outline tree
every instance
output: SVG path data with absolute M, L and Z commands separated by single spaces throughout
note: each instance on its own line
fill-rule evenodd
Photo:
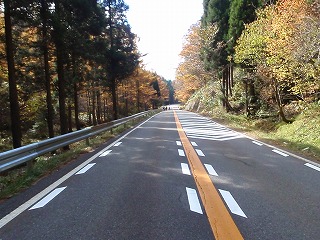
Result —
M 295 57 L 300 48 L 296 37 L 302 33 L 298 31 L 305 23 L 305 19 L 310 19 L 310 15 L 308 12 L 308 4 L 303 0 L 288 0 L 286 1 L 278 1 L 275 6 L 269 6 L 258 12 L 258 17 L 256 21 L 247 25 L 245 30 L 239 39 L 236 49 L 235 61 L 249 68 L 254 68 L 264 82 L 264 89 L 272 87 L 269 98 L 273 98 L 276 103 L 281 119 L 285 122 L 291 122 L 286 118 L 284 110 L 285 99 L 288 95 L 299 94 L 295 97 L 303 99 L 302 93 L 309 90 L 314 91 L 317 87 L 306 84 L 314 82 L 314 78 L 305 74 L 301 74 L 301 71 L 307 64 Z M 308 34 L 304 35 L 304 39 L 317 39 L 314 34 L 316 31 L 311 30 Z M 318 49 L 312 52 L 318 54 Z
M 213 78 L 213 71 L 207 71 L 203 62 L 200 54 L 202 50 L 210 48 L 215 35 L 214 34 L 217 29 L 213 26 L 208 26 L 201 29 L 200 22 L 191 26 L 188 33 L 185 37 L 184 45 L 180 54 L 182 61 L 179 65 L 176 72 L 176 79 L 175 84 L 177 96 L 178 99 L 183 102 L 186 102 L 193 93 L 198 89 L 202 87 Z
M 213 40 L 210 48 L 204 49 L 203 54 L 203 58 L 207 69 L 216 71 L 219 69 L 221 70 L 227 63 L 227 57 L 228 55 L 226 50 L 226 46 L 228 30 L 229 13 L 230 1 L 228 0 L 204 0 L 203 4 L 204 8 L 204 13 L 202 17 L 202 27 L 204 27 L 216 25 L 217 29 L 214 35 L 214 42 Z
M 66 50 L 65 37 L 67 29 L 65 18 L 64 11 L 62 3 L 63 0 L 54 0 L 55 10 L 53 22 L 53 29 L 54 27 L 53 35 L 56 51 L 56 60 L 57 68 L 59 96 L 59 109 L 60 127 L 60 131 L 61 135 L 68 133 L 68 120 L 66 110 L 66 91 L 67 83 L 65 77 L 65 71 L 64 66 L 66 58 L 65 57 Z
M 106 9 L 107 31 L 110 43 L 110 46 L 106 53 L 106 69 L 108 77 L 108 84 L 110 88 L 112 96 L 113 108 L 113 118 L 118 119 L 117 96 L 117 86 L 119 82 L 129 75 L 133 73 L 139 62 L 139 55 L 136 51 L 136 48 L 134 40 L 135 36 L 131 31 L 130 25 L 128 24 L 125 13 L 128 9 L 128 7 L 123 0 L 104 0 L 101 5 Z
M 171 80 L 168 80 L 167 83 L 167 87 L 169 91 L 169 104 L 174 104 L 175 102 L 175 96 L 174 98 L 175 93 L 173 84 Z
M 15 71 L 14 54 L 14 49 L 12 36 L 11 7 L 10 0 L 4 0 L 5 29 L 6 43 L 6 53 L 8 68 L 9 90 L 10 105 L 11 121 L 11 126 L 13 146 L 15 148 L 21 147 L 21 140 L 22 136 L 21 132 L 20 109 L 18 99 L 18 95 L 16 79 Z
M 54 125 L 53 127 L 54 111 L 52 102 L 51 85 L 51 78 L 50 74 L 49 57 L 49 51 L 48 46 L 49 42 L 48 29 L 48 20 L 49 16 L 48 8 L 48 4 L 45 0 L 41 0 L 41 6 L 40 13 L 42 21 L 42 49 L 41 47 L 43 54 L 44 74 L 45 78 L 46 98 L 47 112 L 47 117 L 48 133 L 50 138 L 54 137 Z
M 233 0 L 231 1 L 230 10 L 230 16 L 228 22 L 229 25 L 228 30 L 228 51 L 231 56 L 234 52 L 234 48 L 236 41 L 240 36 L 244 28 L 244 25 L 254 21 L 256 17 L 255 11 L 261 6 L 261 0 Z

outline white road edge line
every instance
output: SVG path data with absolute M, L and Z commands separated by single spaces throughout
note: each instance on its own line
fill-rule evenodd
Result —
M 238 204 L 229 191 L 227 191 L 219 189 L 219 191 L 227 205 L 231 212 L 234 214 L 247 218 L 247 217 Z
M 57 188 L 54 190 L 41 200 L 28 210 L 33 210 L 38 208 L 42 208 L 43 207 L 47 204 L 52 200 L 66 188 L 67 187 L 60 187 L 62 188 Z
M 259 142 L 255 141 L 253 141 L 251 142 L 259 146 L 263 146 L 263 144 Z
M 181 163 L 181 165 L 182 173 L 186 175 L 191 175 L 191 174 L 188 164 L 184 163 Z
M 285 153 L 275 149 L 271 150 L 276 153 L 285 157 L 288 157 L 289 155 Z
M 81 170 L 76 173 L 76 175 L 83 174 L 86 172 L 96 164 L 97 163 L 92 163 L 90 164 L 89 164 L 85 167 L 81 169 Z
M 303 164 L 306 166 L 315 170 L 316 170 L 320 172 L 320 167 L 318 167 L 312 164 L 308 163 L 305 163 L 307 164 Z
M 217 172 L 216 172 L 212 166 L 213 165 L 208 164 L 204 164 L 204 165 L 206 168 L 209 174 L 214 176 L 218 176 Z
M 201 214 L 203 214 L 197 193 L 195 189 L 193 189 L 186 187 L 186 190 L 189 203 L 190 209 L 192 211 Z
M 182 145 L 181 141 L 176 141 L 176 145 L 178 146 L 182 146 Z
M 178 149 L 178 152 L 179 156 L 185 156 L 185 154 L 183 150 L 182 149 Z
M 159 113 L 151 117 L 118 139 L 114 142 L 103 149 L 74 169 L 55 182 L 50 185 L 42 191 L 20 206 L 11 212 L 1 219 L 0 220 L 0 229 L 4 226 L 9 222 L 33 205 L 62 183 L 72 176 L 81 169 L 91 162 L 100 155 L 108 149 L 112 147 L 116 142 L 120 141 L 148 121 L 159 114 L 161 113 Z
M 198 155 L 201 156 L 206 156 L 204 154 L 201 150 L 197 149 L 195 149 Z
M 113 145 L 116 147 L 117 147 L 121 145 L 122 143 L 123 142 L 118 142 Z
M 106 151 L 99 156 L 100 157 L 104 157 L 108 155 L 108 154 L 112 152 L 112 150 L 108 150 Z

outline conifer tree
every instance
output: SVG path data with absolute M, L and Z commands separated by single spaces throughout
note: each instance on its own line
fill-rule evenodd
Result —
M 14 49 L 12 35 L 12 25 L 11 16 L 12 8 L 10 0 L 4 0 L 5 29 L 6 43 L 6 53 L 8 68 L 9 90 L 10 107 L 11 119 L 11 126 L 13 146 L 15 149 L 21 146 L 22 135 L 21 132 L 20 109 L 18 99 L 17 83 L 16 78 L 14 58 Z
M 229 24 L 228 31 L 227 40 L 228 38 L 228 51 L 231 56 L 234 52 L 234 48 L 236 41 L 240 36 L 244 28 L 245 24 L 251 23 L 251 22 L 255 20 L 256 16 L 255 12 L 261 5 L 261 0 L 233 0 L 231 1 L 230 10 L 230 15 L 228 23 Z
M 136 51 L 136 47 L 134 41 L 135 35 L 131 31 L 130 25 L 128 24 L 127 19 L 125 14 L 128 9 L 128 7 L 123 0 L 103 0 L 102 5 L 106 11 L 107 29 L 106 29 L 109 39 L 109 48 L 106 53 L 106 60 L 107 62 L 106 67 L 108 80 L 107 84 L 111 90 L 113 107 L 113 118 L 118 119 L 117 94 L 117 86 L 119 82 L 132 73 L 138 65 L 139 56 Z

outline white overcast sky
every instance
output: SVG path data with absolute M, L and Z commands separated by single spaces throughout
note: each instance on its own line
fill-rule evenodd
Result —
M 175 72 L 179 62 L 180 61 L 179 54 L 182 48 L 183 39 L 191 25 L 196 23 L 202 17 L 203 9 L 202 0 L 124 0 L 130 6 L 127 15 L 128 21 L 131 26 L 132 30 L 140 39 L 138 46 L 139 51 L 143 54 L 147 54 L 143 59 L 146 69 L 154 71 L 168 80 L 175 80 Z

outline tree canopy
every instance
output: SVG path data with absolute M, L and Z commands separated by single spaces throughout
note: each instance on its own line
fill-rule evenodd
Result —
M 137 39 L 130 26 L 126 17 L 127 6 L 123 0 L 36 0 L 18 1 L 4 1 L 3 12 L 0 16 L 1 29 L 0 34 L 1 41 L 0 46 L 0 106 L 2 115 L 0 128 L 1 140 L 0 148 L 7 148 L 9 142 L 13 143 L 13 147 L 18 147 L 29 142 L 73 131 L 87 125 L 100 123 L 155 107 L 155 98 L 160 104 L 170 97 L 166 81 L 161 77 L 144 69 L 136 43 Z M 153 88 L 149 84 L 158 78 L 161 93 L 161 97 L 155 97 Z

